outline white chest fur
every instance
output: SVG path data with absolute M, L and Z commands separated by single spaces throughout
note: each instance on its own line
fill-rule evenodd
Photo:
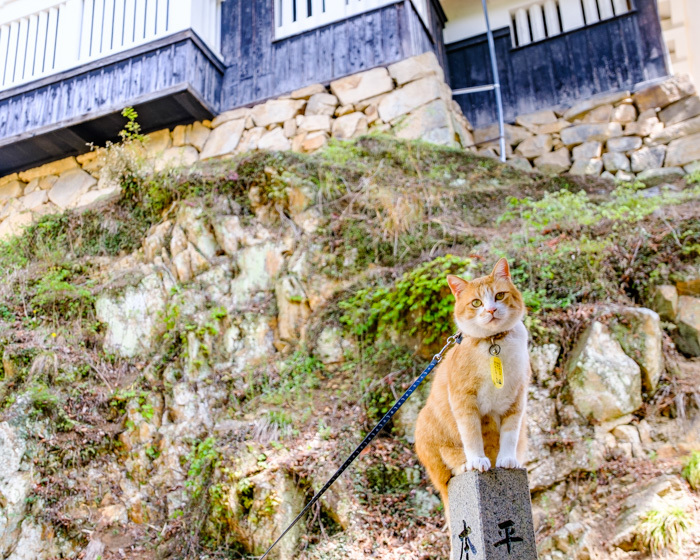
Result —
M 529 356 L 527 346 L 527 332 L 522 322 L 518 322 L 505 338 L 496 342 L 501 348 L 499 356 L 502 363 L 504 384 L 502 388 L 497 388 L 491 378 L 490 357 L 488 353 L 490 342 L 484 341 L 480 343 L 479 350 L 483 349 L 483 359 L 479 359 L 479 375 L 484 377 L 477 395 L 477 400 L 481 416 L 489 415 L 489 414 L 500 417 L 511 407 L 517 396 L 518 390 L 526 380 L 529 373 Z

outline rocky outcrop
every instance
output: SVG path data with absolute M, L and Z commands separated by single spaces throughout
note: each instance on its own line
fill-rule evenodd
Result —
M 634 546 L 639 534 L 639 526 L 644 514 L 652 510 L 661 511 L 670 507 L 676 507 L 682 510 L 689 510 L 690 506 L 686 490 L 677 476 L 665 476 L 660 479 L 649 484 L 639 492 L 629 497 L 622 505 L 620 514 L 615 521 L 614 534 L 611 545 L 624 550 L 635 550 Z
M 691 356 L 700 356 L 700 291 L 698 287 L 698 279 L 687 282 L 680 282 L 676 285 L 663 285 L 654 287 L 651 293 L 652 305 L 663 320 L 674 323 L 676 328 L 672 332 L 674 341 L 681 352 Z
M 48 323 L 31 329 L 33 344 L 5 342 L 25 335 L 36 320 L 8 307 L 0 309 L 2 368 L 0 401 L 6 423 L 0 425 L 0 557 L 42 559 L 117 555 L 120 540 L 136 534 L 131 560 L 147 556 L 137 543 L 153 543 L 161 557 L 180 557 L 169 547 L 197 537 L 233 554 L 259 555 L 330 476 L 388 404 L 407 387 L 422 362 L 393 338 L 368 343 L 337 322 L 346 309 L 337 303 L 371 283 L 391 282 L 397 269 L 376 266 L 361 240 L 340 235 L 334 228 L 345 216 L 328 210 L 329 186 L 305 173 L 326 156 L 300 157 L 273 155 L 249 155 L 235 173 L 223 163 L 202 167 L 203 171 L 226 169 L 227 188 L 207 189 L 203 198 L 175 198 L 129 255 L 93 256 L 79 262 L 94 271 L 97 321 L 90 313 L 85 322 L 89 333 L 84 345 L 66 342 L 67 332 Z M 692 361 L 675 353 L 661 329 L 686 338 L 687 313 L 700 288 L 685 260 L 682 269 L 661 272 L 664 278 L 686 277 L 688 281 L 650 291 L 650 304 L 660 315 L 645 308 L 598 303 L 574 304 L 564 311 L 532 313 L 531 382 L 527 399 L 528 469 L 543 560 L 604 557 L 617 521 L 619 505 L 654 478 L 679 471 L 681 455 L 698 447 Z M 401 409 L 393 424 L 335 485 L 304 522 L 313 531 L 293 530 L 281 552 L 283 558 L 362 557 L 377 553 L 373 541 L 402 558 L 443 557 L 439 498 L 433 493 L 411 447 L 416 417 L 430 388 L 426 383 Z M 253 126 L 245 132 L 282 138 L 302 132 L 324 136 L 345 116 L 359 126 L 373 118 L 354 104 L 348 112 L 326 97 L 340 117 L 300 114 L 271 129 Z M 373 138 L 329 151 L 327 169 L 336 170 L 338 154 L 377 150 L 383 170 L 390 145 L 396 158 L 408 147 L 455 158 L 455 152 Z M 525 134 L 510 136 L 509 144 L 527 165 L 544 127 L 562 124 L 555 115 L 545 113 L 521 120 Z M 394 131 L 414 130 L 414 119 L 444 123 L 440 135 L 457 131 L 444 99 L 438 98 L 399 118 Z M 381 197 L 392 209 L 399 185 L 347 187 L 355 210 Z M 446 193 L 464 196 L 483 186 L 437 166 Z M 60 176 L 20 184 L 27 208 L 43 200 Z M 492 187 L 498 177 L 515 177 L 513 170 L 496 165 L 493 177 L 482 160 L 457 155 Z M 195 128 L 184 127 L 156 140 L 163 153 L 183 148 Z M 575 160 L 585 156 L 605 163 L 602 140 L 574 147 Z M 243 111 L 223 117 L 201 137 L 203 148 L 212 131 L 252 116 Z M 315 96 L 330 96 L 322 86 L 297 93 L 307 106 Z M 568 334 L 589 326 L 572 352 Z M 369 520 L 398 511 L 386 528 Z M 523 176 L 532 184 L 557 185 L 557 181 Z M 51 532 L 58 522 L 70 532 L 70 539 Z M 65 433 L 58 428 L 67 418 L 76 425 Z M 417 79 L 434 79 L 422 65 Z M 660 350 L 669 352 L 668 374 Z M 237 177 L 252 163 L 255 173 Z M 600 112 L 626 114 L 617 106 Z M 408 194 L 415 192 L 412 166 Z M 400 265 L 415 266 L 413 254 Z M 568 159 L 568 147 L 557 149 Z
M 643 387 L 645 391 L 651 394 L 655 391 L 664 368 L 662 348 L 662 333 L 659 315 L 650 309 L 640 308 L 617 308 L 608 324 L 609 328 L 627 356 L 631 357 L 641 369 Z
M 577 343 L 569 359 L 567 366 L 567 379 L 574 405 L 583 416 L 597 422 L 604 422 L 635 411 L 642 404 L 641 389 L 641 372 L 639 366 L 625 353 L 608 328 L 598 321 L 594 321 Z
M 677 335 L 675 339 L 680 350 L 692 356 L 700 356 L 700 298 L 688 296 L 681 296 L 678 301 L 678 312 L 676 316 L 676 323 L 678 327 Z
M 28 520 L 26 531 L 23 525 L 23 521 L 27 508 L 26 500 L 28 496 L 33 482 L 29 473 L 20 469 L 26 450 L 26 443 L 8 423 L 2 422 L 0 426 L 0 455 L 4 458 L 0 464 L 0 556 L 7 557 L 13 550 L 17 550 L 16 542 L 23 538 L 30 529 L 31 522 Z
M 168 278 L 155 271 L 142 279 L 137 286 L 127 288 L 124 293 L 117 296 L 104 295 L 97 299 L 95 306 L 98 319 L 107 326 L 105 341 L 106 348 L 121 355 L 130 357 L 151 349 L 161 325 L 160 316 L 164 312 L 167 299 L 167 293 L 173 284 Z
M 593 429 L 576 412 L 570 405 L 559 408 L 549 391 L 540 388 L 531 390 L 528 398 L 527 427 L 529 440 L 527 465 L 530 486 L 533 491 L 551 487 L 557 482 L 566 479 L 573 471 L 595 471 L 603 459 L 602 449 L 595 443 Z

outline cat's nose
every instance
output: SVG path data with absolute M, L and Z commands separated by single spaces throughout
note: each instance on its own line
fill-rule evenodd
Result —
M 497 309 L 495 308 L 491 308 L 489 309 L 485 309 L 485 312 L 489 313 L 493 315 L 494 315 Z

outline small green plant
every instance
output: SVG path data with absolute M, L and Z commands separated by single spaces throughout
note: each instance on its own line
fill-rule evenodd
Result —
M 369 488 L 378 493 L 386 494 L 395 493 L 406 489 L 409 484 L 406 471 L 394 465 L 382 463 L 378 463 L 370 466 L 366 469 L 365 474 Z
M 340 319 L 347 329 L 368 342 L 381 335 L 389 328 L 411 335 L 421 333 L 424 344 L 429 344 L 450 333 L 453 329 L 451 318 L 453 310 L 453 299 L 450 294 L 446 278 L 448 274 L 463 274 L 470 264 L 471 260 L 451 255 L 446 255 L 423 264 L 403 275 L 401 279 L 392 286 L 383 286 L 361 289 L 345 300 L 340 302 L 339 306 L 345 313 Z
M 119 133 L 122 142 L 128 142 L 137 141 L 141 142 L 145 140 L 145 136 L 140 133 L 141 127 L 137 121 L 138 115 L 137 111 L 132 107 L 126 107 L 121 111 L 122 116 L 126 118 L 127 122 L 124 127 Z
M 152 460 L 153 460 L 157 459 L 160 455 L 160 451 L 154 446 L 147 446 L 145 450 L 148 457 Z
M 407 388 L 419 370 L 420 361 L 410 349 L 382 340 L 360 350 L 361 355 L 354 358 L 361 363 L 367 377 L 361 378 L 358 387 L 358 396 L 361 400 L 367 417 L 368 427 L 373 426 L 390 408 L 395 401 L 395 392 L 402 388 Z M 385 372 L 393 372 L 388 380 Z
M 30 400 L 36 413 L 52 419 L 57 430 L 65 433 L 72 430 L 75 425 L 66 412 L 63 407 L 60 396 L 56 394 L 44 385 L 35 385 L 30 388 L 29 393 Z
M 692 452 L 690 456 L 684 461 L 684 466 L 682 470 L 682 475 L 688 482 L 693 489 L 696 490 L 700 489 L 700 451 L 697 450 Z
M 332 434 L 332 428 L 327 425 L 323 419 L 318 419 L 317 429 L 318 435 L 324 440 L 328 440 Z
M 7 322 L 15 322 L 16 318 L 15 314 L 12 309 L 2 302 L 0 305 L 0 320 Z
M 207 484 L 219 459 L 219 453 L 215 446 L 216 440 L 211 436 L 202 441 L 196 441 L 187 457 L 187 461 L 189 465 L 187 473 L 187 480 L 184 485 L 190 489 L 190 494 L 193 501 L 199 498 Z
M 655 554 L 666 548 L 676 551 L 685 533 L 690 527 L 689 514 L 679 507 L 674 505 L 669 505 L 661 509 L 648 510 L 641 518 L 637 530 L 637 544 Z
M 136 412 L 140 414 L 144 420 L 149 421 L 153 418 L 155 411 L 153 405 L 148 401 L 150 393 L 144 390 L 138 391 L 133 388 L 117 390 L 110 398 L 110 406 L 116 414 L 121 415 L 126 414 L 128 403 L 134 403 Z M 130 429 L 134 427 L 133 422 L 129 420 L 126 425 Z
M 267 413 L 268 421 L 269 419 L 270 424 L 275 424 L 281 429 L 286 427 L 292 425 L 292 420 L 288 413 L 281 411 L 274 410 Z
M 222 306 L 219 306 L 212 309 L 210 313 L 210 316 L 213 321 L 218 321 L 223 319 L 228 316 L 228 312 L 226 308 Z
M 553 225 L 567 225 L 573 222 L 579 225 L 589 225 L 595 222 L 598 217 L 594 207 L 585 191 L 574 193 L 563 189 L 553 193 L 545 193 L 540 200 L 533 200 L 528 197 L 521 199 L 512 196 L 508 201 L 511 209 L 500 217 L 498 222 L 505 221 L 519 217 L 532 226 L 540 230 Z
M 32 306 L 53 313 L 55 317 L 69 318 L 82 316 L 93 304 L 94 298 L 89 288 L 91 283 L 87 281 L 81 285 L 77 285 L 72 281 L 75 274 L 69 267 L 59 266 L 50 269 L 41 277 L 35 286 L 35 293 L 31 300 Z
M 320 386 L 321 379 L 325 376 L 325 367 L 317 357 L 310 355 L 306 350 L 302 349 L 294 352 L 291 357 L 282 364 L 279 375 L 279 384 L 265 396 L 266 400 L 279 404 L 298 400 L 309 396 L 311 390 L 316 389 Z

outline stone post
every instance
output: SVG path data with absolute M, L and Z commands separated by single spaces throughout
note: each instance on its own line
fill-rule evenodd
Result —
M 451 479 L 448 486 L 452 547 L 452 560 L 536 560 L 537 556 L 527 473 L 525 469 L 511 469 L 495 468 L 483 473 L 471 471 Z

